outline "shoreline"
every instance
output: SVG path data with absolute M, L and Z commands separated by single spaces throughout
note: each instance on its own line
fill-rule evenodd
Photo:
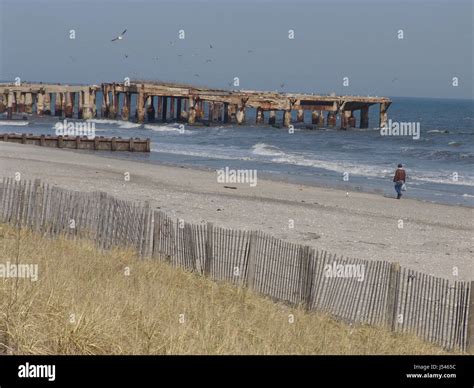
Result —
M 159 208 L 173 217 L 196 223 L 212 222 L 224 228 L 261 230 L 275 237 L 325 250 L 334 254 L 363 259 L 397 261 L 403 266 L 453 280 L 474 280 L 473 256 L 474 214 L 473 208 L 406 199 L 398 200 L 371 193 L 339 189 L 260 179 L 256 187 L 234 183 L 222 184 L 217 182 L 215 173 L 188 167 L 174 167 L 56 149 L 0 142 L 0 175 L 4 177 L 13 176 L 16 171 L 21 172 L 23 179 L 40 179 L 46 182 L 77 191 L 105 191 L 119 198 L 138 201 L 150 201 L 153 208 Z M 126 173 L 130 173 L 130 181 L 123 180 Z M 399 220 L 403 220 L 403 228 L 398 228 Z M 459 276 L 452 276 L 455 266 Z M 222 186 L 233 186 L 238 188 L 229 189 Z
M 331 189 L 346 192 L 363 193 L 380 196 L 388 199 L 395 198 L 396 194 L 391 184 L 390 187 L 393 191 L 393 195 L 387 194 L 383 189 L 373 189 L 361 186 L 339 185 L 306 179 L 290 179 L 284 178 L 292 175 L 289 173 L 282 173 L 262 172 L 258 175 L 263 177 L 259 179 L 275 182 L 325 189 Z M 177 164 L 161 161 L 159 162 L 152 160 L 145 162 L 138 160 L 129 159 L 118 154 L 112 154 L 110 155 L 105 152 L 102 154 L 91 152 L 91 154 L 106 158 L 129 161 L 173 168 L 184 168 L 192 170 L 214 173 L 215 169 L 208 167 L 199 165 Z M 409 197 L 410 200 L 431 204 L 442 205 L 452 207 L 459 207 L 463 208 L 474 209 L 474 205 L 459 203 L 452 203 L 432 201 L 426 199 L 415 197 Z M 158 154 L 175 155 L 170 153 L 153 151 Z M 78 152 L 82 152 L 72 149 L 69 151 Z M 406 196 L 402 200 L 407 200 Z

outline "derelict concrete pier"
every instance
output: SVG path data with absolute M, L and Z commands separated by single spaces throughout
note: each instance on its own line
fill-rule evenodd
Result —
M 89 119 L 97 117 L 127 120 L 133 119 L 139 123 L 152 122 L 185 122 L 191 125 L 201 122 L 208 124 L 217 123 L 246 123 L 248 109 L 255 109 L 256 113 L 255 123 L 275 125 L 277 120 L 277 112 L 281 112 L 282 126 L 289 127 L 294 122 L 300 124 L 307 122 L 316 127 L 328 126 L 336 127 L 338 117 L 341 129 L 357 127 L 355 112 L 359 112 L 359 128 L 369 128 L 369 107 L 379 104 L 379 118 L 378 127 L 388 123 L 387 111 L 391 103 L 390 99 L 383 97 L 344 96 L 271 92 L 265 91 L 216 89 L 173 83 L 142 81 L 135 81 L 125 83 L 104 83 L 100 85 L 78 86 L 36 83 L 12 84 L 0 84 L 0 113 L 7 112 L 7 118 L 11 119 L 14 113 L 32 113 L 69 118 Z M 102 95 L 101 107 L 97 107 L 97 94 Z

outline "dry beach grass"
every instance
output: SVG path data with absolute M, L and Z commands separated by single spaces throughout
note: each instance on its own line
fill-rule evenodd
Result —
M 0 353 L 7 354 L 338 354 L 445 354 L 442 349 L 411 336 L 390 333 L 384 329 L 364 326 L 354 327 L 338 322 L 323 314 L 306 313 L 301 309 L 278 304 L 242 288 L 223 283 L 218 283 L 154 260 L 140 260 L 129 250 L 116 250 L 101 252 L 88 241 L 49 240 L 25 230 L 19 232 L 10 227 L 0 225 L 0 262 L 38 264 L 38 278 L 36 282 L 26 279 L 0 279 Z

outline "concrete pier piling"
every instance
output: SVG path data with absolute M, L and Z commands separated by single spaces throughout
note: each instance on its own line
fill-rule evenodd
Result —
M 44 96 L 44 109 L 43 114 L 46 115 L 51 115 L 51 94 L 49 93 L 45 93 Z
M 304 122 L 304 110 L 302 109 L 298 109 L 297 112 L 297 117 L 296 121 L 302 123 Z
M 65 102 L 65 108 L 64 113 L 66 118 L 73 118 L 74 112 L 73 105 L 74 107 L 73 94 L 74 93 L 67 92 L 64 94 Z
M 63 112 L 62 109 L 62 93 L 55 93 L 54 96 L 55 96 L 54 109 L 54 115 L 58 117 L 61 117 Z
M 137 96 L 136 109 L 137 122 L 140 123 L 144 123 L 145 121 L 145 106 L 144 108 L 145 102 L 145 94 L 141 91 L 140 91 Z
M 155 120 L 155 115 L 154 100 L 154 96 L 148 96 L 147 99 L 147 106 L 146 110 L 147 118 L 148 122 L 154 122 Z
M 182 119 L 182 98 L 177 98 L 176 104 L 177 110 L 176 115 L 176 119 L 177 121 L 181 121 Z
M 242 125 L 245 121 L 245 106 L 239 106 L 239 107 L 236 113 L 236 118 L 237 124 Z
M 18 93 L 17 92 L 17 97 L 19 93 L 19 97 L 18 110 L 19 113 L 25 113 L 25 93 L 20 93 L 22 92 Z
M 380 128 L 385 127 L 388 123 L 388 118 L 387 111 L 390 104 L 389 102 L 382 102 L 380 105 L 380 111 L 379 126 Z
M 7 107 L 7 119 L 12 119 L 13 115 L 14 98 L 15 98 L 13 91 L 8 94 Z
M 37 114 L 40 116 L 42 116 L 44 112 L 44 106 L 45 108 L 44 102 L 44 98 L 45 94 L 44 91 L 37 94 L 37 99 L 36 103 L 37 109 Z
M 351 128 L 355 128 L 356 126 L 356 120 L 354 115 L 352 111 L 350 111 L 350 116 L 348 118 L 348 126 Z
M 170 118 L 169 118 L 172 122 L 175 118 L 174 107 L 174 97 L 170 97 Z
M 161 120 L 162 113 L 162 109 L 163 97 L 159 96 L 157 98 L 157 105 L 156 118 L 159 120 Z
M 205 111 L 209 122 L 236 123 L 244 124 L 247 108 L 256 110 L 256 123 L 260 124 L 265 122 L 265 112 L 269 112 L 268 121 L 270 125 L 276 125 L 276 111 L 283 112 L 283 126 L 291 126 L 292 112 L 296 111 L 296 123 L 304 123 L 306 112 L 311 112 L 311 124 L 322 127 L 326 117 L 328 126 L 336 126 L 336 116 L 342 112 L 341 127 L 347 129 L 355 126 L 355 111 L 360 113 L 360 128 L 367 128 L 369 124 L 369 107 L 376 104 L 380 106 L 380 126 L 388 122 L 387 111 L 391 103 L 390 99 L 383 97 L 346 96 L 271 92 L 247 90 L 234 90 L 214 89 L 174 83 L 143 81 L 133 81 L 129 83 L 103 83 L 99 85 L 77 86 L 54 84 L 36 84 L 26 83 L 19 85 L 11 83 L 0 84 L 0 112 L 5 109 L 11 118 L 16 111 L 30 113 L 47 114 L 50 109 L 50 95 L 53 96 L 55 115 L 70 117 L 74 116 L 75 104 L 73 100 L 77 99 L 77 117 L 86 119 L 97 117 L 96 94 L 99 90 L 103 94 L 100 116 L 115 118 L 120 115 L 123 120 L 129 120 L 131 115 L 131 101 L 136 101 L 135 117 L 138 123 L 155 120 L 168 121 L 186 121 L 191 124 L 203 120 Z M 157 98 L 158 104 L 147 103 L 151 97 Z M 151 118 L 152 110 L 156 110 Z
M 168 103 L 168 98 L 167 96 L 163 96 L 162 101 L 162 114 L 161 121 L 165 123 L 166 122 L 167 122 Z
M 25 113 L 30 114 L 34 113 L 33 112 L 33 97 L 32 93 L 25 93 Z
M 129 120 L 130 112 L 131 101 L 130 97 L 130 93 L 126 92 L 123 95 L 123 99 L 122 110 L 121 114 L 122 120 L 127 121 Z
M 368 128 L 369 126 L 369 106 L 365 106 L 361 108 L 360 113 L 360 128 Z
M 291 110 L 285 110 L 283 116 L 283 126 L 285 127 L 289 127 L 291 124 Z
M 343 129 L 347 129 L 349 126 L 349 119 L 351 115 L 351 111 L 344 110 L 340 112 L 340 128 Z
M 328 112 L 327 117 L 327 126 L 330 127 L 335 127 L 337 119 L 335 113 L 331 112 Z
M 188 115 L 188 124 L 192 125 L 195 124 L 196 118 L 196 112 L 195 105 L 196 103 L 194 98 L 190 97 L 188 101 L 189 106 Z
M 276 112 L 275 110 L 271 110 L 269 113 L 269 117 L 268 121 L 269 125 L 275 125 L 276 123 Z
M 257 108 L 256 113 L 256 124 L 263 124 L 264 122 L 264 112 L 262 108 Z
M 6 110 L 6 105 L 5 96 L 2 92 L 2 94 L 0 94 L 0 114 L 5 112 Z

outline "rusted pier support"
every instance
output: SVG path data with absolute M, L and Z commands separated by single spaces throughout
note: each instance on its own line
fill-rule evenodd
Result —
M 74 107 L 73 98 L 73 94 L 69 92 L 67 92 L 64 94 L 65 102 L 65 117 L 68 118 L 72 118 L 74 113 L 73 105 Z
M 162 96 L 158 96 L 157 99 L 157 105 L 156 118 L 159 120 L 161 120 L 162 112 L 162 108 L 163 98 Z
M 360 128 L 368 128 L 369 126 L 369 106 L 365 106 L 361 108 L 360 113 Z
M 18 112 L 23 113 L 25 112 L 25 93 L 20 93 L 18 107 Z
M 102 97 L 101 116 L 104 118 L 109 117 L 110 106 L 109 97 L 109 90 L 108 86 L 104 85 L 102 87 Z
M 188 124 L 192 125 L 193 124 L 195 123 L 196 117 L 195 101 L 194 98 L 190 97 L 188 101 L 189 109 L 187 116 L 188 114 Z
M 137 97 L 136 108 L 136 112 L 137 122 L 140 123 L 144 123 L 145 119 L 145 111 L 144 107 L 145 103 L 145 96 L 143 92 L 139 90 Z
M 223 108 L 223 123 L 229 123 L 230 121 L 230 117 L 229 110 L 230 106 L 229 103 L 224 103 Z
M 328 127 L 332 127 L 336 126 L 336 116 L 334 112 L 328 112 L 327 117 L 327 125 Z
M 283 126 L 285 127 L 289 127 L 291 124 L 291 110 L 286 110 L 284 111 L 283 120 Z
M 82 92 L 83 97 L 82 118 L 85 119 L 91 119 L 93 116 L 92 105 L 91 96 L 90 92 L 87 90 Z
M 44 109 L 43 114 L 46 115 L 51 115 L 51 96 L 49 93 L 45 93 L 44 96 Z
M 264 122 L 264 113 L 263 109 L 259 107 L 256 111 L 256 123 L 259 124 L 263 124 Z
M 347 129 L 349 126 L 349 118 L 351 115 L 351 111 L 343 110 L 340 113 L 340 128 L 343 129 Z
M 4 113 L 6 110 L 6 104 L 7 106 L 5 96 L 4 94 L 0 94 L 0 113 Z
M 182 119 L 182 98 L 178 97 L 177 100 L 176 104 L 177 106 L 177 112 L 176 119 L 177 121 L 181 121 Z
M 25 113 L 30 114 L 34 113 L 33 112 L 33 98 L 32 93 L 26 93 L 25 96 Z
M 77 93 L 78 103 L 78 119 L 82 119 L 83 118 L 84 100 L 84 96 L 82 91 L 80 91 Z
M 170 121 L 174 121 L 175 119 L 175 99 L 174 97 L 170 97 L 170 107 L 169 111 L 170 115 Z
M 62 108 L 63 104 L 62 103 L 62 93 L 55 93 L 54 113 L 55 116 L 60 117 L 61 117 L 63 113 Z
M 13 109 L 14 99 L 15 97 L 13 92 L 9 92 L 11 93 L 8 93 L 7 102 L 7 119 L 12 119 L 13 113 Z
M 129 120 L 130 115 L 131 97 L 129 92 L 125 92 L 123 95 L 123 101 L 122 110 L 121 114 L 122 120 L 127 121 Z
M 168 102 L 168 98 L 167 96 L 163 96 L 162 99 L 162 116 L 161 118 L 162 122 L 166 122 L 167 120 Z
M 351 110 L 350 115 L 348 118 L 348 126 L 351 128 L 355 128 L 356 126 L 356 121 L 355 117 L 353 113 L 353 110 L 352 112 Z
M 44 108 L 44 92 L 39 92 L 36 97 L 36 102 L 37 114 L 40 116 L 44 115 L 43 114 Z
M 148 122 L 154 122 L 155 120 L 155 115 L 154 100 L 154 96 L 148 96 L 147 99 L 147 110 L 146 108 L 147 118 Z
M 109 113 L 108 118 L 112 119 L 116 119 L 117 118 L 118 110 L 118 101 L 119 97 L 117 92 L 115 86 L 112 87 L 111 96 L 111 100 L 109 106 Z
M 275 125 L 276 123 L 276 112 L 275 110 L 271 110 L 269 113 L 269 117 L 268 121 L 269 125 Z
M 14 103 L 13 107 L 13 111 L 15 112 L 19 112 L 19 108 L 21 95 L 21 92 L 16 92 L 15 95 Z
M 239 106 L 236 113 L 236 118 L 237 124 L 241 125 L 242 124 L 245 122 L 245 106 Z
M 211 122 L 213 121 L 213 112 L 214 106 L 212 102 L 207 102 L 208 114 L 208 121 Z
M 387 126 L 388 120 L 387 110 L 390 104 L 391 103 L 387 103 L 383 102 L 384 103 L 380 103 L 380 111 L 379 124 L 380 128 L 385 127 Z
M 304 122 L 304 110 L 302 109 L 298 109 L 297 114 L 297 122 Z

